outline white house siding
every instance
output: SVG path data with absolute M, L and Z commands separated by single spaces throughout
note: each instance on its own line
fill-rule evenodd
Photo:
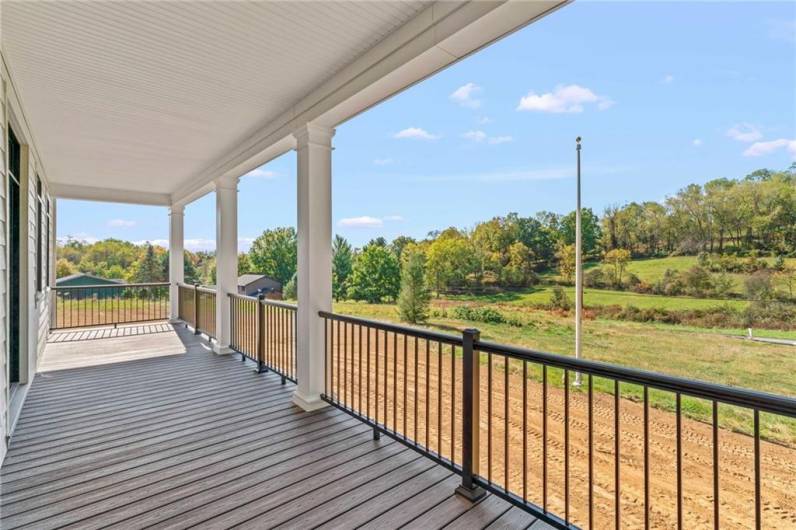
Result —
M 16 93 L 4 58 L 0 52 L 0 125 L 0 151 L 2 155 L 0 166 L 0 277 L 0 318 L 3 324 L 0 328 L 0 364 L 2 376 L 0 382 L 0 463 L 5 455 L 7 447 L 7 437 L 11 432 L 22 401 L 35 376 L 49 331 L 50 297 L 47 287 L 46 268 L 46 248 L 42 247 L 45 289 L 39 294 L 36 288 L 37 269 L 37 196 L 36 189 L 37 177 L 41 179 L 44 195 L 51 204 L 51 216 L 54 216 L 54 201 L 49 197 L 47 177 L 35 145 L 31 145 L 34 137 L 28 127 L 19 97 Z M 22 145 L 21 207 L 27 214 L 26 222 L 21 222 L 21 255 L 28 261 L 21 271 L 21 280 L 25 286 L 21 291 L 20 351 L 21 385 L 12 402 L 8 385 L 7 362 L 7 246 L 7 127 L 13 126 L 19 140 Z M 43 223 L 42 236 L 46 245 L 50 245 L 50 272 L 54 271 L 54 220 L 50 224 L 50 234 L 46 234 L 46 207 L 42 216 Z
M 6 113 L 6 86 L 4 69 L 0 64 L 0 151 L 2 155 L 0 161 L 0 320 L 3 324 L 0 328 L 0 370 L 0 415 L 0 463 L 6 452 L 6 435 L 8 431 L 8 395 L 6 355 L 6 330 L 7 326 L 6 311 L 6 193 L 7 186 L 6 179 L 6 126 L 7 122 Z

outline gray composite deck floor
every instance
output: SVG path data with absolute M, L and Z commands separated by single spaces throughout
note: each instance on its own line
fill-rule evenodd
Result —
M 548 526 L 493 495 L 473 504 L 452 493 L 459 480 L 452 473 L 387 437 L 375 442 L 367 426 L 331 407 L 307 414 L 291 404 L 292 387 L 271 374 L 257 374 L 237 355 L 215 356 L 206 344 L 182 328 L 150 334 L 48 344 L 43 365 L 45 369 L 33 383 L 0 474 L 0 528 L 182 528 L 186 527 L 307 528 L 527 528 L 540 529 Z

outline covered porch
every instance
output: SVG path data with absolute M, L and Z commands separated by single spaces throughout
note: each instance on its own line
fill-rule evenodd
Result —
M 1 528 L 101 528 L 110 527 L 207 528 L 250 527 L 392 528 L 404 525 L 419 528 L 547 528 L 543 521 L 491 494 L 474 504 L 453 492 L 461 478 L 448 469 L 387 436 L 374 441 L 372 428 L 333 406 L 306 414 L 290 401 L 295 387 L 272 372 L 259 373 L 255 364 L 235 356 L 216 356 L 206 339 L 182 325 L 138 324 L 99 329 L 59 332 L 47 347 L 41 371 L 32 387 L 0 475 Z

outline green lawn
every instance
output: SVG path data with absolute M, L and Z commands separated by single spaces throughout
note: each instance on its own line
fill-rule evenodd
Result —
M 632 305 L 639 308 L 686 309 L 706 309 L 716 307 L 728 306 L 738 309 L 744 309 L 749 303 L 742 300 L 729 300 L 702 298 L 678 297 L 643 294 L 625 291 L 616 291 L 596 289 L 584 289 L 584 303 L 587 307 L 601 305 L 616 305 L 625 306 Z M 509 292 L 492 295 L 465 295 L 450 297 L 456 300 L 506 304 L 520 306 L 535 306 L 549 303 L 553 288 L 549 286 L 540 286 L 516 292 Z M 565 290 L 570 299 L 574 302 L 574 287 L 567 287 Z
M 672 256 L 661 258 L 639 259 L 631 261 L 627 267 L 627 271 L 633 273 L 646 283 L 653 284 L 662 277 L 667 269 L 679 271 L 685 271 L 698 264 L 697 256 Z M 744 290 L 744 281 L 748 274 L 740 273 L 729 274 L 733 281 L 732 293 L 743 294 Z M 560 279 L 556 271 L 550 271 L 541 275 L 544 279 L 555 280 Z M 775 285 L 782 290 L 788 290 L 783 280 L 775 277 Z M 597 262 L 588 262 L 583 265 L 585 271 L 602 265 Z M 786 264 L 796 268 L 796 258 L 786 258 Z M 770 265 L 774 264 L 775 258 L 768 257 L 764 258 Z
M 741 330 L 702 330 L 677 326 L 616 321 L 599 319 L 584 322 L 584 357 L 590 359 L 680 376 L 796 397 L 796 348 L 741 340 L 726 335 L 741 334 Z M 476 327 L 481 330 L 483 339 L 565 355 L 573 355 L 574 323 L 571 318 L 517 304 L 499 302 L 494 307 L 524 323 L 520 328 L 504 324 L 492 324 L 437 317 L 430 320 L 428 327 L 457 334 L 466 327 Z M 354 302 L 341 302 L 334 305 L 334 310 L 339 313 L 394 322 L 398 321 L 396 307 L 390 304 L 369 304 Z M 796 421 L 767 417 L 762 428 L 767 438 L 796 443 Z M 720 409 L 721 426 L 748 433 L 752 417 L 749 411 L 723 405 Z M 705 421 L 709 420 L 710 408 L 706 401 L 686 398 L 683 403 L 684 411 L 688 416 Z M 654 406 L 672 411 L 674 405 L 673 395 L 666 393 L 656 393 Z M 623 385 L 622 396 L 640 400 L 641 388 L 633 385 Z M 613 388 L 611 381 L 595 380 L 595 388 L 608 393 Z M 454 301 L 436 301 L 435 306 L 439 315 L 442 308 L 458 303 Z M 796 338 L 796 332 L 778 334 L 786 338 Z M 559 382 L 562 376 L 558 375 L 550 380 Z

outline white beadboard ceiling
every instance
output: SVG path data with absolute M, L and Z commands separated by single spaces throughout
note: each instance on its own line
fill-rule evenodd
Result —
M 418 14 L 429 1 L 276 2 L 44 2 L 4 1 L 2 11 L 2 47 L 50 180 L 59 184 L 162 194 L 174 193 L 176 186 L 202 173 L 255 131 L 281 115 L 326 80 Z

